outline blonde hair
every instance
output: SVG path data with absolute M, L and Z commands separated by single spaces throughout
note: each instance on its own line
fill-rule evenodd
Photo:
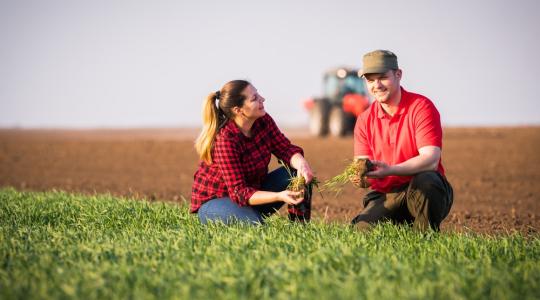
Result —
M 220 91 L 218 91 L 211 93 L 207 96 L 203 105 L 203 110 L 202 114 L 203 122 L 203 126 L 201 132 L 195 142 L 195 148 L 201 160 L 208 164 L 212 164 L 212 159 L 211 154 L 215 139 L 219 129 L 224 125 L 227 120 L 233 117 L 232 107 L 242 107 L 246 96 L 242 95 L 243 90 L 251 83 L 243 80 L 234 80 L 225 84 Z

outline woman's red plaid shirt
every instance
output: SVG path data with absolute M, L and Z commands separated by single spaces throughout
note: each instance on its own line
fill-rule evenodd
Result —
M 292 156 L 297 153 L 303 154 L 303 150 L 299 147 L 292 144 L 279 129 L 272 118 L 268 114 L 256 120 L 251 130 L 252 134 L 249 138 L 243 135 L 234 122 L 230 120 L 221 128 L 216 136 L 211 154 L 212 158 L 212 165 L 201 161 L 199 167 L 194 176 L 191 199 L 191 212 L 197 212 L 201 205 L 208 200 L 224 197 L 229 197 L 240 206 L 246 206 L 250 197 L 260 188 L 261 184 L 267 173 L 272 154 L 285 162 L 289 163 Z

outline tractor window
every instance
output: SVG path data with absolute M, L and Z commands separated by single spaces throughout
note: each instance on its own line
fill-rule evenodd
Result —
M 365 95 L 366 93 L 364 83 L 362 79 L 360 77 L 356 76 L 347 76 L 344 81 L 344 85 L 343 90 L 344 88 L 344 93 L 342 94 L 353 93 Z
M 324 85 L 324 89 L 323 93 L 326 98 L 328 98 L 333 99 L 338 97 L 339 93 L 339 80 L 337 77 L 333 76 L 328 76 L 325 81 Z

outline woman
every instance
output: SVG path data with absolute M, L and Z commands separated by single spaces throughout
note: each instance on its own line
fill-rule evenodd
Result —
M 301 214 L 299 219 L 309 219 L 309 210 L 303 214 L 294 207 L 305 199 L 303 193 L 286 190 L 289 180 L 288 172 L 282 167 L 268 174 L 268 167 L 272 154 L 294 168 L 299 176 L 303 176 L 308 183 L 313 179 L 312 169 L 304 158 L 302 149 L 292 144 L 278 128 L 273 120 L 266 112 L 263 104 L 265 100 L 249 82 L 242 80 L 234 80 L 225 84 L 220 91 L 210 94 L 206 99 L 203 110 L 203 129 L 196 141 L 195 146 L 201 160 L 194 177 L 191 201 L 191 212 L 197 213 L 201 222 L 205 224 L 209 221 L 220 221 L 227 224 L 233 221 L 242 221 L 250 223 L 262 223 L 263 219 L 274 213 L 286 202 L 289 206 L 289 214 Z

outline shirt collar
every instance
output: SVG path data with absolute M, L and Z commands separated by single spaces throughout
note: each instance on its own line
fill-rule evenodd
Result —
M 395 115 L 400 115 L 404 114 L 408 105 L 409 101 L 409 93 L 402 87 L 400 87 L 401 93 L 401 98 L 400 102 L 398 106 L 398 109 Z M 387 115 L 380 103 L 377 103 L 377 109 L 378 107 L 377 113 L 377 117 L 380 118 L 385 118 Z
M 228 119 L 222 129 L 222 132 L 234 135 L 241 135 L 241 132 L 239 128 L 234 122 L 232 119 Z
M 249 138 L 245 136 L 244 135 L 240 129 L 232 119 L 228 119 L 223 127 L 224 130 L 229 132 L 233 134 L 234 135 L 238 135 L 243 138 Z M 263 124 L 261 123 L 263 118 L 258 118 L 254 123 L 251 129 L 252 136 L 253 136 L 259 131 L 259 127 Z
M 239 132 L 239 129 L 236 125 L 232 119 L 227 119 L 224 127 L 234 133 Z

